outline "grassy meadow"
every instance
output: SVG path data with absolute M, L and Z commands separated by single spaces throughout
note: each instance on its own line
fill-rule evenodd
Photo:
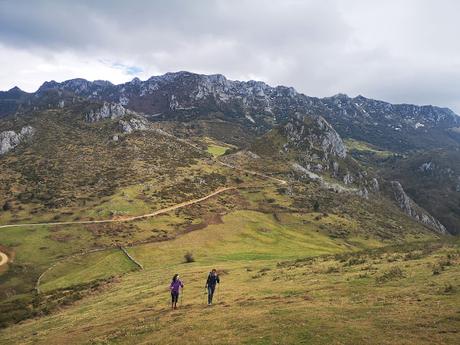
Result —
M 101 290 L 48 315 L 9 327 L 0 333 L 0 342 L 20 344 L 185 344 L 197 344 L 208 338 L 212 344 L 356 344 L 360 343 L 387 344 L 454 344 L 458 341 L 460 293 L 460 247 L 458 242 L 426 241 L 386 246 L 374 242 L 362 247 L 351 247 L 344 241 L 330 238 L 318 231 L 314 225 L 304 227 L 301 219 L 287 215 L 283 220 L 276 220 L 271 216 L 253 211 L 236 211 L 222 217 L 222 224 L 214 224 L 167 241 L 140 245 L 128 249 L 131 255 L 143 264 L 145 269 L 132 271 L 106 283 Z M 108 261 L 117 268 L 122 264 L 102 253 L 73 262 L 64 262 L 44 281 L 43 289 L 62 288 L 87 277 L 94 277 L 105 268 Z M 204 284 L 207 273 L 214 266 L 220 271 L 222 282 L 217 291 L 215 306 L 207 307 L 205 303 Z M 178 311 L 170 311 L 168 285 L 173 273 L 179 273 L 186 284 Z M 190 263 L 184 261 L 185 252 L 191 252 L 196 260 Z
M 95 184 L 97 195 L 84 190 L 75 198 L 69 194 L 75 183 L 69 176 L 60 181 L 56 177 L 46 182 L 60 195 L 67 195 L 67 202 L 56 208 L 39 207 L 34 202 L 43 196 L 25 194 L 29 203 L 13 203 L 11 208 L 1 213 L 0 224 L 113 219 L 145 214 L 182 202 L 202 197 L 224 186 L 237 187 L 204 201 L 154 217 L 127 222 L 42 226 L 24 226 L 0 229 L 0 249 L 14 259 L 0 270 L 0 344 L 201 344 L 343 344 L 458 344 L 460 337 L 460 241 L 450 238 L 441 238 L 401 213 L 397 207 L 378 195 L 367 200 L 352 194 L 342 194 L 323 189 L 316 183 L 295 180 L 286 164 L 261 158 L 224 154 L 232 146 L 205 137 L 202 143 L 208 151 L 182 163 L 179 157 L 162 167 L 167 158 L 159 159 L 154 155 L 163 149 L 159 143 L 149 143 L 149 150 L 136 152 L 134 160 L 117 173 L 131 183 L 109 183 L 111 173 Z M 170 311 L 168 286 L 173 273 L 179 273 L 186 284 L 178 310 Z M 214 266 L 220 273 L 222 282 L 217 291 L 215 305 L 207 307 L 204 286 L 207 274 Z M 230 163 L 282 178 L 291 179 L 288 185 L 217 164 L 216 157 L 228 159 Z M 131 148 L 147 139 L 142 135 L 125 138 Z M 167 144 L 185 156 L 190 146 Z M 121 246 L 141 265 L 142 270 L 122 251 Z M 39 292 L 34 289 L 40 276 Z M 131 165 L 137 174 L 130 176 Z M 188 253 L 194 260 L 184 260 Z

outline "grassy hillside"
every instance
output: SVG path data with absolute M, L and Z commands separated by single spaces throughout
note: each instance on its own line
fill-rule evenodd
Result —
M 370 144 L 366 142 L 349 138 L 345 140 L 345 144 L 349 153 L 354 157 L 362 161 L 380 161 L 393 156 L 396 154 L 390 151 L 381 149 Z
M 14 128 L 30 122 L 38 131 L 33 141 L 1 157 L 0 188 L 3 207 L 0 213 L 0 224 L 24 224 L 17 227 L 0 228 L 0 250 L 8 255 L 10 260 L 0 271 L 0 343 L 21 344 L 101 344 L 200 343 L 205 338 L 217 344 L 285 344 L 376 343 L 389 344 L 402 339 L 408 344 L 439 343 L 456 343 L 458 325 L 459 243 L 445 241 L 405 215 L 393 204 L 378 193 L 365 200 L 354 192 L 338 192 L 315 181 L 297 176 L 288 160 L 298 155 L 279 157 L 259 140 L 254 145 L 259 156 L 234 146 L 242 134 L 238 128 L 230 132 L 227 123 L 199 123 L 198 130 L 191 124 L 176 127 L 165 123 L 163 128 L 177 128 L 180 134 L 191 141 L 179 140 L 155 130 L 121 134 L 115 120 L 85 124 L 81 107 L 40 112 L 26 119 L 14 118 L 0 124 L 5 128 Z M 215 307 L 205 307 L 204 280 L 211 267 L 217 267 L 222 278 Z M 170 312 L 167 286 L 173 273 L 180 273 L 186 285 L 180 310 Z M 233 187 L 211 198 L 152 217 L 125 221 L 127 217 L 142 215 L 208 195 L 218 188 Z M 282 137 L 272 134 L 273 150 L 282 145 Z M 25 224 L 68 221 L 77 223 L 34 226 Z M 352 159 L 342 162 L 348 170 L 359 166 Z M 93 220 L 111 220 L 107 223 L 78 223 Z M 224 142 L 219 134 L 226 133 L 230 139 Z M 194 257 L 186 263 L 185 254 Z
M 33 141 L 28 145 L 23 145 L 11 153 L 1 157 L 0 162 L 3 168 L 0 174 L 0 202 L 2 206 L 8 202 L 7 211 L 0 214 L 0 222 L 5 223 L 15 221 L 27 220 L 40 214 L 46 217 L 62 217 L 62 214 L 72 215 L 75 210 L 95 208 L 105 197 L 110 196 L 121 188 L 138 184 L 144 184 L 144 189 L 148 188 L 148 182 L 153 179 L 156 185 L 164 185 L 180 177 L 180 167 L 187 167 L 193 164 L 197 158 L 205 158 L 205 155 L 187 145 L 169 138 L 156 132 L 136 132 L 130 135 L 125 135 L 119 132 L 116 122 L 106 121 L 90 124 L 83 121 L 83 105 L 73 108 L 64 110 L 52 110 L 32 114 L 28 122 L 37 132 Z M 11 119 L 9 123 L 10 128 L 18 127 L 25 119 Z M 117 134 L 118 140 L 112 139 Z M 154 198 L 153 194 L 145 197 Z
M 75 343 L 90 344 L 122 343 L 127 344 L 195 344 L 211 337 L 213 344 L 328 344 L 332 343 L 427 344 L 435 343 L 453 344 L 457 342 L 459 322 L 456 305 L 460 302 L 459 282 L 459 246 L 440 242 L 425 242 L 387 247 L 376 241 L 369 241 L 366 246 L 379 248 L 364 251 L 348 246 L 345 241 L 330 238 L 322 234 L 315 225 L 306 227 L 297 219 L 289 217 L 278 222 L 270 216 L 251 211 L 238 211 L 223 217 L 222 223 L 189 233 L 171 241 L 141 245 L 130 249 L 130 253 L 144 264 L 145 270 L 131 273 L 107 284 L 103 290 L 50 315 L 9 327 L 0 333 L 2 342 L 49 344 Z M 171 275 L 179 272 L 186 285 L 179 310 L 170 312 L 167 288 Z M 207 273 L 213 266 L 219 269 L 223 281 L 217 292 L 215 306 L 205 306 L 204 281 Z M 183 253 L 191 250 L 196 260 L 192 263 L 184 263 Z M 66 272 L 73 270 L 70 265 Z

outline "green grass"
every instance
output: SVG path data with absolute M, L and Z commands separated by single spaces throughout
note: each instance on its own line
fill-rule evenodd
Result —
M 383 158 L 390 157 L 394 155 L 394 153 L 390 151 L 384 150 L 379 149 L 372 145 L 366 142 L 353 139 L 350 138 L 345 140 L 345 144 L 348 150 L 352 152 L 354 152 L 370 154 L 374 155 L 379 158 Z
M 458 245 L 421 243 L 410 246 L 352 253 L 345 257 L 330 255 L 313 258 L 303 261 L 289 261 L 278 265 L 276 260 L 254 260 L 250 258 L 231 261 L 203 258 L 192 264 L 181 263 L 181 242 L 195 244 L 197 240 L 202 241 L 207 255 L 212 258 L 214 251 L 226 250 L 240 252 L 227 238 L 230 228 L 211 238 L 207 230 L 195 232 L 196 238 L 185 237 L 173 241 L 133 248 L 131 252 L 143 255 L 143 259 L 149 263 L 144 271 L 138 271 L 124 276 L 118 284 L 108 286 L 104 292 L 89 297 L 54 314 L 7 328 L 0 333 L 0 341 L 12 343 L 26 343 L 33 340 L 36 344 L 192 344 L 201 343 L 203 339 L 213 339 L 214 344 L 364 344 L 368 343 L 387 344 L 455 344 L 459 341 L 457 332 L 460 322 L 457 315 L 460 298 L 460 257 Z M 209 269 L 215 266 L 221 271 L 222 284 L 217 288 L 216 305 L 211 308 L 206 307 L 203 291 L 204 280 Z M 171 275 L 178 271 L 185 283 L 184 297 L 178 311 L 169 311 L 168 285 Z M 380 283 L 377 278 L 394 267 L 400 267 L 404 274 Z M 432 275 L 432 265 L 449 257 L 450 263 L 440 275 Z M 362 258 L 357 264 L 347 264 L 352 258 Z M 408 253 L 422 253 L 410 257 Z M 307 256 L 314 253 L 306 251 Z
M 210 144 L 207 148 L 207 152 L 208 152 L 214 156 L 214 157 L 218 157 L 223 155 L 229 148 L 229 147 L 222 146 L 214 144 Z
M 67 255 L 88 247 L 88 242 L 91 237 L 89 233 L 81 230 L 81 227 L 77 226 L 48 227 L 44 226 L 36 227 L 29 227 L 26 226 L 22 227 L 6 228 L 0 230 L 0 238 L 2 244 L 12 249 L 15 253 L 15 262 L 27 265 L 32 265 L 40 267 L 46 267 L 49 263 L 63 255 Z
M 44 293 L 57 289 L 67 288 L 76 285 L 93 281 L 99 279 L 103 279 L 114 276 L 134 270 L 138 268 L 121 250 L 117 249 L 91 253 L 86 255 L 81 255 L 72 257 L 60 262 L 48 272 L 44 276 L 41 281 L 40 290 Z
M 257 189 L 244 189 L 219 196 L 202 203 L 160 216 L 133 222 L 75 226 L 3 229 L 0 238 L 2 244 L 16 252 L 16 260 L 9 270 L 0 274 L 0 290 L 5 296 L 12 291 L 30 294 L 39 274 L 56 262 L 60 263 L 45 274 L 42 289 L 48 294 L 55 295 L 55 289 L 77 287 L 96 280 L 123 274 L 131 270 L 122 257 L 114 254 L 114 268 L 106 258 L 93 254 L 66 260 L 67 256 L 83 250 L 120 244 L 138 244 L 145 241 L 153 242 L 133 247 L 129 250 L 148 269 L 165 269 L 182 265 L 185 253 L 191 250 L 196 260 L 190 267 L 209 267 L 216 265 L 245 267 L 254 263 L 273 266 L 280 261 L 303 257 L 337 253 L 364 248 L 380 246 L 386 244 L 376 234 L 374 226 L 396 235 L 399 240 L 414 234 L 414 240 L 426 234 L 412 222 L 403 222 L 399 214 L 384 214 L 378 217 L 367 211 L 374 208 L 361 199 L 348 199 L 346 204 L 342 200 L 344 196 L 316 190 L 311 186 L 304 190 L 294 190 L 296 194 L 320 199 L 322 213 L 311 211 L 312 202 L 308 200 L 299 200 L 280 191 L 279 187 L 268 181 L 243 175 L 239 182 L 233 179 L 241 175 L 234 171 L 213 164 L 207 165 L 200 161 L 186 169 L 177 171 L 178 181 L 166 180 L 146 191 L 147 195 L 161 189 L 160 199 L 167 204 L 173 202 L 168 196 L 173 194 L 178 202 L 190 199 L 214 189 L 214 185 L 223 185 L 220 179 L 207 179 L 202 192 L 194 194 L 197 187 L 188 183 L 196 176 L 202 179 L 214 174 L 223 175 L 233 184 L 258 185 Z M 146 207 L 157 210 L 156 201 L 144 199 L 139 204 L 137 199 L 151 181 L 146 181 L 142 184 L 120 188 L 115 195 L 104 197 L 93 210 L 95 219 L 103 216 L 107 211 L 116 210 L 114 217 L 123 214 L 139 214 L 139 208 Z M 200 226 L 217 215 L 222 215 L 223 224 L 213 222 L 204 229 Z M 395 218 L 409 228 L 395 230 L 393 223 Z M 337 229 L 346 232 L 347 236 L 336 236 Z M 9 311 L 16 303 L 8 297 Z M 193 225 L 200 225 L 197 230 L 189 232 Z M 362 228 L 364 219 L 368 219 L 365 224 L 365 232 Z M 78 296 L 84 296 L 85 292 L 77 292 Z M 191 179 L 186 180 L 187 171 Z M 348 205 L 345 210 L 342 205 Z
M 301 256 L 340 252 L 345 250 L 345 246 L 316 231 L 314 226 L 304 226 L 299 223 L 287 226 L 281 225 L 274 220 L 272 215 L 251 211 L 236 211 L 223 217 L 223 224 L 211 225 L 204 229 L 186 234 L 171 241 L 148 244 L 131 248 L 130 251 L 147 267 L 160 264 L 164 265 L 179 264 L 183 261 L 183 255 L 188 251 L 192 252 L 197 262 L 204 264 L 211 264 L 217 261 L 229 262 L 236 261 L 245 261 L 249 259 L 280 260 Z

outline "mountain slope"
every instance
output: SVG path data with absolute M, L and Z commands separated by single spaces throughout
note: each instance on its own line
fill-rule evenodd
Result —
M 68 304 L 71 315 L 94 297 L 118 303 L 122 300 L 139 311 L 145 300 L 139 304 L 128 280 L 141 288 L 154 285 L 156 290 L 150 302 L 159 303 L 164 276 L 174 270 L 186 272 L 195 289 L 198 285 L 195 275 L 216 265 L 239 276 L 238 287 L 248 292 L 259 278 L 266 279 L 265 267 L 277 272 L 266 286 L 282 296 L 290 296 L 291 292 L 282 288 L 280 281 L 292 279 L 277 263 L 328 254 L 340 254 L 408 242 L 433 241 L 442 237 L 441 232 L 420 221 L 425 213 L 411 201 L 410 205 L 416 214 L 400 209 L 385 190 L 386 183 L 398 177 L 384 173 L 383 166 L 372 159 L 364 162 L 349 153 L 340 133 L 326 118 L 327 100 L 310 98 L 285 87 L 273 88 L 263 83 L 227 81 L 223 76 L 205 76 L 182 72 L 117 85 L 102 81 L 90 82 L 81 79 L 45 83 L 35 94 L 19 94 L 14 113 L 6 111 L 0 122 L 1 153 L 0 158 L 0 224 L 18 225 L 0 229 L 0 250 L 8 256 L 9 262 L 0 268 L 0 326 L 5 327 L 24 319 L 39 317 L 31 328 L 43 329 L 42 316 L 51 314 L 47 320 L 64 315 L 61 307 Z M 377 259 L 369 257 L 368 277 L 340 281 L 345 290 L 364 279 L 375 293 L 392 257 L 383 256 Z M 326 258 L 331 271 L 319 260 L 310 277 L 330 280 L 325 275 L 334 274 L 340 259 Z M 442 132 L 456 123 L 455 115 L 438 108 L 445 118 L 425 123 Z M 202 201 L 148 218 L 135 217 L 196 199 Z M 97 332 L 87 334 L 109 342 L 112 328 L 97 327 Z M 406 156 L 389 153 L 385 160 L 413 157 L 413 152 L 401 148 Z M 421 249 L 424 265 L 435 260 L 428 249 Z M 196 262 L 185 266 L 181 259 L 189 249 Z M 420 255 L 406 248 L 399 257 L 402 267 L 405 256 Z M 446 244 L 433 256 L 455 251 Z M 163 323 L 168 317 L 160 307 L 157 316 Z M 99 308 L 81 317 L 100 317 Z M 435 282 L 450 283 L 447 277 L 430 278 Z M 68 341 L 66 332 L 62 336 L 52 335 L 56 341 Z M 223 187 L 227 192 L 202 199 Z M 125 252 L 131 253 L 142 265 L 135 265 Z M 231 294 L 230 302 L 239 307 L 238 296 Z M 431 272 L 430 268 L 419 271 L 424 280 Z M 16 339 L 7 327 L 5 338 Z M 407 277 L 411 291 L 420 292 Z M 449 318 L 452 310 L 445 308 L 442 315 Z M 447 299 L 454 304 L 457 295 L 452 293 Z M 31 227 L 30 223 L 59 223 Z M 430 291 L 430 302 L 440 298 Z M 289 320 L 281 316 L 280 324 L 289 324 Z M 317 295 L 320 306 L 327 301 Z M 79 330 L 78 338 L 89 340 Z M 70 329 L 67 318 L 62 329 Z M 379 265 L 378 274 L 374 272 L 373 265 Z M 233 332 L 233 325 L 226 325 L 226 329 Z M 245 335 L 241 342 L 253 339 Z M 119 288 L 122 295 L 111 293 Z M 117 330 L 124 325 L 114 322 Z M 19 324 L 22 335 L 29 337 Z M 111 220 L 103 224 L 92 221 Z M 353 269 L 353 276 L 361 274 Z
M 448 228 L 450 232 L 456 234 L 460 233 L 460 153 L 459 149 L 438 149 L 415 154 L 402 158 L 395 158 L 387 160 L 382 167 L 381 172 L 386 178 L 400 181 L 406 190 L 417 203 L 428 210 Z
M 128 109 L 147 114 L 156 119 L 178 119 L 185 120 L 221 116 L 234 122 L 242 123 L 255 130 L 266 130 L 297 113 L 322 116 L 330 122 L 342 136 L 364 140 L 376 145 L 400 152 L 435 146 L 458 145 L 459 139 L 451 129 L 460 127 L 460 117 L 448 109 L 431 106 L 395 105 L 362 97 L 350 98 L 345 95 L 339 95 L 320 99 L 299 94 L 292 88 L 282 86 L 272 87 L 262 82 L 252 81 L 244 82 L 227 80 L 223 75 L 202 75 L 186 72 L 178 72 L 152 77 L 143 82 L 136 78 L 130 82 L 118 85 L 105 81 L 90 82 L 83 79 L 74 79 L 59 83 L 53 81 L 44 83 L 35 94 L 31 95 L 21 103 L 24 108 L 35 106 L 48 107 L 74 101 L 74 97 L 83 97 L 87 99 L 119 103 Z
M 139 113 L 143 120 L 135 124 L 125 125 L 126 129 L 145 127 L 145 120 L 162 123 L 163 128 L 171 129 L 180 136 L 210 135 L 241 147 L 250 147 L 255 136 L 259 136 L 274 128 L 282 127 L 297 117 L 307 116 L 314 118 L 321 116 L 324 120 L 320 132 L 331 126 L 344 138 L 364 141 L 382 149 L 388 149 L 395 153 L 406 153 L 437 148 L 452 149 L 460 146 L 455 129 L 460 126 L 460 118 L 449 109 L 430 106 L 394 105 L 361 97 L 352 98 L 342 95 L 320 99 L 306 96 L 284 86 L 272 87 L 262 82 L 252 81 L 244 82 L 227 80 L 223 75 L 202 75 L 185 72 L 177 72 L 149 78 L 146 82 L 136 79 L 118 86 L 106 81 L 89 81 L 82 79 L 74 79 L 59 83 L 53 81 L 44 83 L 34 94 L 26 95 L 17 89 L 6 92 L 15 95 L 20 103 L 17 114 L 26 114 L 33 109 L 76 107 L 86 112 L 86 119 L 90 122 L 108 118 L 114 119 L 125 115 Z M 104 104 L 96 115 L 90 103 L 97 104 Z M 418 198 L 409 188 L 408 193 L 418 203 Z M 78 102 L 90 102 L 83 110 Z M 346 174 L 345 179 L 354 178 Z M 449 231 L 456 231 L 449 225 Z M 428 204 L 428 212 L 433 209 Z

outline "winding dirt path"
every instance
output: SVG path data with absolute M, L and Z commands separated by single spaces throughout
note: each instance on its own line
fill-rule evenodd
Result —
M 79 221 L 57 222 L 31 223 L 24 223 L 0 225 L 0 229 L 5 228 L 28 226 L 34 227 L 39 226 L 67 225 L 86 224 L 110 223 L 119 222 L 127 222 L 147 218 L 166 213 L 184 207 L 201 202 L 221 193 L 231 190 L 238 189 L 238 187 L 222 187 L 204 197 L 184 202 L 147 214 L 137 216 L 114 218 L 115 219 Z M 256 176 L 264 179 L 268 179 L 283 185 L 287 184 L 286 180 L 281 179 L 258 172 L 252 171 L 237 167 L 231 164 L 226 163 L 216 159 L 214 160 L 223 166 Z M 164 135 L 172 137 L 198 150 L 203 151 L 198 147 L 184 139 L 180 139 L 164 131 L 160 130 L 160 132 Z M 4 254 L 0 252 L 0 256 L 2 265 L 4 260 L 3 256 Z M 8 259 L 6 256 L 6 263 Z
M 9 224 L 0 226 L 0 229 L 5 228 L 17 227 L 26 226 L 43 226 L 64 225 L 87 224 L 109 223 L 120 222 L 128 222 L 132 221 L 151 217 L 166 213 L 181 208 L 204 201 L 212 197 L 230 190 L 236 189 L 236 187 L 222 187 L 211 193 L 201 198 L 191 200 L 184 202 L 143 215 L 102 220 L 98 220 L 58 222 L 34 223 Z
M 231 164 L 223 162 L 219 160 L 216 160 L 216 162 L 226 167 L 240 171 L 247 173 L 251 175 L 274 181 L 283 185 L 287 184 L 287 181 L 282 179 L 277 178 L 261 173 L 237 167 Z
M 1 252 L 0 253 L 0 266 L 1 266 L 7 263 L 9 259 L 8 260 L 8 256 L 5 253 Z

